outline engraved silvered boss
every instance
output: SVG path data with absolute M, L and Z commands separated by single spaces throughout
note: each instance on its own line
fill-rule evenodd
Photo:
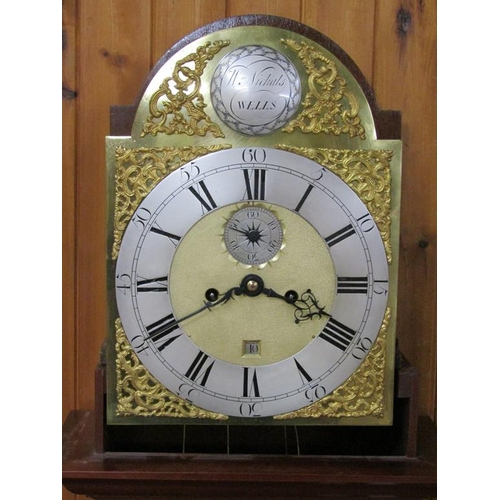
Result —
M 211 84 L 211 97 L 213 105 L 219 117 L 227 126 L 240 133 L 253 136 L 269 134 L 286 125 L 296 112 L 301 100 L 301 84 L 297 70 L 291 61 L 279 52 L 269 47 L 254 45 L 248 45 L 237 49 L 225 56 L 219 63 L 214 73 Z

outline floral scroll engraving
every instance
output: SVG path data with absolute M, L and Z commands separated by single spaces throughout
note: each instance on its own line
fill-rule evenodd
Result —
M 224 137 L 220 127 L 211 120 L 204 110 L 206 106 L 203 96 L 200 90 L 202 74 L 208 62 L 224 47 L 229 45 L 230 41 L 216 41 L 207 43 L 197 48 L 195 52 L 176 62 L 172 75 L 164 80 L 158 89 L 151 97 L 149 103 L 149 115 L 143 127 L 141 138 L 148 134 L 155 136 L 159 133 L 170 135 L 175 134 L 181 134 L 203 136 L 210 132 L 215 137 Z
M 324 166 L 336 174 L 354 190 L 366 206 L 374 219 L 380 232 L 385 248 L 388 262 L 392 263 L 391 226 L 391 176 L 390 163 L 394 152 L 387 150 L 340 150 L 325 148 L 304 148 L 285 145 L 278 145 L 277 147 L 306 157 Z
M 281 41 L 297 54 L 306 68 L 309 90 L 304 99 L 302 112 L 285 127 L 282 131 L 289 133 L 298 128 L 305 133 L 331 133 L 337 136 L 347 133 L 351 138 L 358 137 L 365 140 L 365 131 L 359 116 L 359 104 L 352 91 L 348 89 L 346 80 L 340 76 L 334 62 L 306 42 L 299 42 L 287 39 Z
M 121 416 L 150 416 L 181 418 L 206 418 L 218 420 L 226 420 L 227 416 L 198 408 L 168 390 L 153 377 L 146 368 L 142 365 L 132 349 L 127 339 L 120 320 L 115 320 L 116 337 L 116 363 L 117 385 L 117 414 Z
M 131 217 L 144 197 L 152 190 L 155 185 L 167 175 L 189 161 L 209 153 L 230 147 L 226 145 L 187 147 L 180 148 L 172 147 L 150 148 L 143 147 L 133 149 L 129 149 L 119 146 L 115 152 L 116 167 L 115 178 L 115 186 L 114 237 L 112 252 L 112 259 L 117 258 L 123 233 Z
M 380 418 L 384 417 L 384 406 L 383 402 L 384 388 L 384 379 L 386 363 L 386 349 L 387 329 L 390 318 L 390 309 L 388 308 L 385 314 L 381 329 L 377 339 L 370 351 L 360 366 L 349 379 L 332 393 L 309 406 L 293 412 L 274 417 L 281 420 L 297 418 L 316 418 L 325 417 L 329 418 L 350 417 L 362 417 L 369 416 Z

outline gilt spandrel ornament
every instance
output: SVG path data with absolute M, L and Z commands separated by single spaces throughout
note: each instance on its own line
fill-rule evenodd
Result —
M 209 146 L 184 147 L 132 148 L 117 147 L 115 152 L 116 168 L 115 178 L 116 188 L 114 214 L 114 241 L 112 255 L 113 260 L 117 257 L 123 233 L 132 215 L 141 201 L 156 185 L 162 178 L 188 162 L 208 153 L 225 149 L 228 145 L 213 145 Z
M 340 75 L 335 62 L 306 42 L 299 42 L 287 39 L 282 41 L 286 46 L 297 53 L 305 67 L 308 77 L 308 91 L 302 103 L 303 109 L 298 116 L 289 123 L 282 131 L 290 133 L 298 128 L 304 133 L 331 133 L 336 136 L 347 133 L 351 138 L 358 137 L 365 140 L 365 131 L 359 116 L 359 104 L 354 94 L 348 87 L 346 80 Z
M 201 89 L 203 73 L 208 62 L 224 47 L 229 45 L 230 41 L 215 41 L 199 46 L 196 51 L 176 62 L 172 75 L 166 78 L 155 93 L 151 97 L 149 103 L 149 115 L 143 129 L 141 136 L 163 134 L 180 134 L 204 136 L 211 133 L 215 137 L 225 137 L 220 128 L 205 112 L 206 104 Z
M 391 222 L 391 162 L 394 152 L 390 150 L 341 150 L 326 148 L 303 148 L 279 144 L 278 148 L 299 154 L 319 163 L 336 174 L 354 190 L 366 205 L 376 222 L 386 249 L 388 263 L 392 263 Z

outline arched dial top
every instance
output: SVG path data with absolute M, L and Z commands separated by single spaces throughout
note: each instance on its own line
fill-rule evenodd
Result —
M 288 152 L 267 148 L 237 148 L 207 155 L 178 169 L 161 181 L 141 203 L 132 217 L 124 234 L 116 266 L 116 295 L 119 314 L 129 342 L 144 365 L 158 381 L 174 393 L 205 409 L 236 417 L 265 417 L 292 411 L 308 405 L 337 388 L 357 369 L 378 336 L 387 302 L 388 274 L 385 250 L 375 223 L 362 201 L 341 179 L 315 162 Z M 258 257 L 260 249 L 272 256 Z

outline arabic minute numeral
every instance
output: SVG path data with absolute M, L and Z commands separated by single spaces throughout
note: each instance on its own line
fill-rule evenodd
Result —
M 200 168 L 193 162 L 192 162 L 188 165 L 184 166 L 179 169 L 180 171 L 181 182 L 186 183 L 200 174 Z
M 147 353 L 146 349 L 147 350 L 149 346 L 145 338 L 140 335 L 136 335 L 129 341 L 131 346 L 137 354 L 140 354 L 146 351 L 146 355 Z
M 259 148 L 245 148 L 242 153 L 242 161 L 245 163 L 265 163 L 267 155 L 265 149 Z
M 388 293 L 388 280 L 374 280 L 374 283 L 373 292 L 378 295 L 382 295 L 386 296 Z
M 239 412 L 241 416 L 246 417 L 259 417 L 262 409 L 263 407 L 261 403 L 242 403 L 239 408 Z
M 147 209 L 143 207 L 140 207 L 135 213 L 131 219 L 131 223 L 138 229 L 142 231 L 145 228 L 146 224 L 151 217 L 151 212 Z
M 364 358 L 373 345 L 373 343 L 371 339 L 367 337 L 362 338 L 358 340 L 358 341 L 352 352 L 352 355 L 355 359 L 360 360 L 364 359 Z
M 327 392 L 324 386 L 317 384 L 315 384 L 306 390 L 304 394 L 307 400 L 311 403 L 317 401 L 325 396 L 326 396 Z
M 374 221 L 371 217 L 369 213 L 368 213 L 363 216 L 357 219 L 358 222 L 361 229 L 364 233 L 367 233 L 374 229 L 375 225 Z

